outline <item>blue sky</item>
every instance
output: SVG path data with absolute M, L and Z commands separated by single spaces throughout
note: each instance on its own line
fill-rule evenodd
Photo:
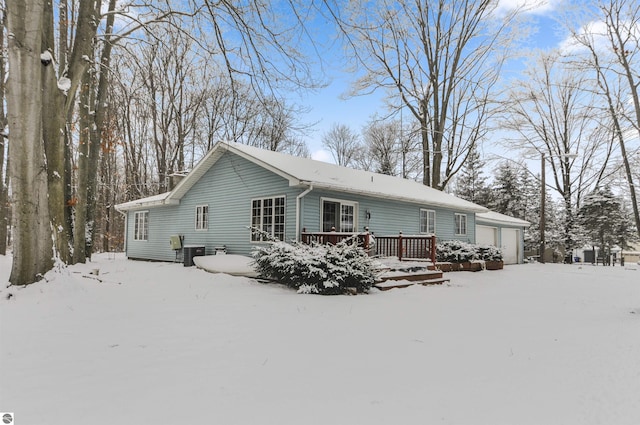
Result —
M 331 84 L 315 93 L 306 95 L 295 101 L 312 110 L 303 118 L 306 123 L 316 123 L 306 140 L 313 157 L 320 160 L 332 161 L 330 154 L 322 149 L 322 135 L 335 123 L 346 124 L 358 133 L 372 115 L 386 113 L 382 92 L 376 92 L 370 95 L 343 99 L 343 95 L 348 91 L 353 76 L 341 70 L 339 65 L 326 71 Z M 553 18 L 565 0 L 549 0 L 544 2 L 525 0 L 529 3 L 538 5 L 528 15 L 528 19 L 535 23 L 536 30 L 531 36 L 529 42 L 532 47 L 545 49 L 557 47 L 563 42 L 566 36 L 562 34 L 558 24 Z M 522 3 L 522 0 L 502 0 L 499 7 L 510 8 Z M 339 45 L 334 48 L 340 49 Z

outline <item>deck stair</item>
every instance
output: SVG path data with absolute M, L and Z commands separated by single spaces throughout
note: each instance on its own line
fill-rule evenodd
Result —
M 383 291 L 395 288 L 404 288 L 415 285 L 438 285 L 449 281 L 450 279 L 443 277 L 443 272 L 439 270 L 430 270 L 426 267 L 414 267 L 391 269 L 382 274 L 373 286 Z

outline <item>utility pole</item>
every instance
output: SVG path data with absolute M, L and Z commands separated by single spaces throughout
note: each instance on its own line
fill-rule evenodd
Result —
M 539 263 L 545 263 L 544 252 L 546 247 L 545 236 L 545 203 L 546 199 L 545 186 L 546 185 L 545 178 L 545 155 L 543 152 L 541 155 L 541 192 L 540 215 L 540 223 L 539 227 L 540 235 L 540 248 Z

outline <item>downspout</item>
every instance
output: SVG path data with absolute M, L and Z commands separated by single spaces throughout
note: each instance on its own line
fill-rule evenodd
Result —
M 300 234 L 301 214 L 301 201 L 303 197 L 313 190 L 313 185 L 309 185 L 309 187 L 304 191 L 296 197 L 296 233 L 295 240 L 298 241 L 299 239 Z

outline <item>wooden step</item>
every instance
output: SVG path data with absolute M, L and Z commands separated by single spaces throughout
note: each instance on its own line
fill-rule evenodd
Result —
M 442 284 L 449 281 L 450 279 L 440 277 L 442 278 L 436 278 L 424 280 L 396 280 L 390 279 L 374 284 L 373 286 L 383 291 L 396 288 L 404 288 L 415 285 L 421 285 L 425 286 L 432 285 L 437 285 Z

